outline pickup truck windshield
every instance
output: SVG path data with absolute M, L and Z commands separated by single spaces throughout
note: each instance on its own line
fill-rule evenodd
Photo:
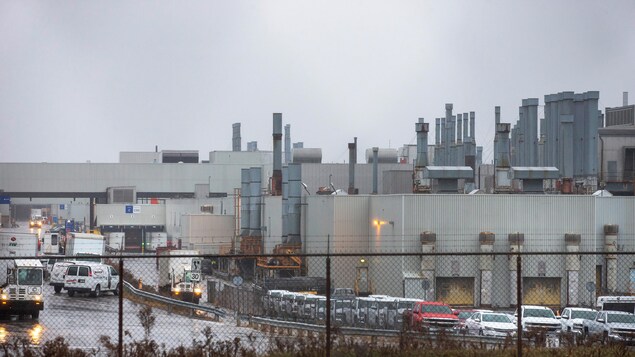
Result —
M 617 314 L 608 314 L 607 317 L 607 322 L 610 323 L 622 323 L 635 324 L 635 315 Z
M 538 317 L 551 318 L 555 318 L 555 316 L 551 310 L 545 309 L 525 309 L 524 313 L 524 317 Z
M 593 311 L 577 311 L 575 310 L 571 312 L 571 319 L 585 319 L 592 320 L 596 318 L 597 312 Z

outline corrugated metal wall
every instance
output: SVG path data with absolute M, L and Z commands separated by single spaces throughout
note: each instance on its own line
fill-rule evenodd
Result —
M 203 254 L 227 254 L 234 238 L 234 220 L 232 216 L 226 216 L 206 214 L 189 214 L 181 216 L 181 223 L 182 229 L 180 237 L 182 246 L 182 249 L 190 249 L 197 250 Z

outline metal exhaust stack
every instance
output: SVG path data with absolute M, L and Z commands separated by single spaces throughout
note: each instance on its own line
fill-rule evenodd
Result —
M 291 145 L 290 128 L 290 124 L 288 124 L 284 126 L 285 132 L 284 136 L 285 144 L 285 148 L 284 146 L 285 152 L 285 161 L 284 159 L 285 164 L 288 164 L 291 160 Z
M 282 243 L 288 243 L 288 225 L 289 203 L 289 173 L 288 166 L 284 166 L 282 169 Z
M 273 162 L 273 173 L 271 185 L 271 196 L 280 196 L 282 191 L 282 149 L 281 145 L 282 135 L 282 113 L 273 113 L 273 147 L 274 151 Z
M 349 155 L 349 181 L 348 194 L 357 194 L 357 191 L 354 186 L 355 182 L 355 166 L 357 162 L 357 137 L 355 137 L 353 143 L 348 143 Z
M 425 167 L 429 165 L 428 160 L 428 140 L 429 124 L 424 122 L 424 118 L 419 118 L 418 123 L 415 123 L 415 129 L 417 137 L 417 154 L 414 171 L 413 193 L 427 193 L 431 192 L 431 188 L 430 179 L 424 178 L 424 173 Z
M 378 192 L 378 152 L 379 148 L 378 147 L 374 147 L 372 148 L 373 154 L 373 169 L 372 194 L 377 194 Z
M 233 133 L 232 142 L 232 151 L 237 152 L 241 151 L 241 132 L 240 134 L 241 128 L 241 124 L 239 123 L 236 123 L 232 124 Z

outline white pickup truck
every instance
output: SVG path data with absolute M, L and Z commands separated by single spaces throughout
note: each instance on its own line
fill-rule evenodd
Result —
M 563 309 L 560 316 L 560 320 L 562 324 L 562 332 L 573 333 L 577 335 L 581 335 L 583 331 L 583 324 L 584 320 L 595 320 L 598 311 L 588 308 L 572 307 L 568 307 Z
M 631 313 L 619 311 L 600 311 L 594 320 L 583 320 L 583 334 L 586 338 L 592 336 L 600 337 L 603 342 L 616 341 L 621 341 L 630 342 L 635 341 L 635 315 Z

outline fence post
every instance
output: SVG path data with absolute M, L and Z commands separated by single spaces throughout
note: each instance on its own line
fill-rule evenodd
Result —
M 119 275 L 120 277 L 118 285 L 119 285 L 119 295 L 118 328 L 118 356 L 123 357 L 123 300 L 124 290 L 123 286 L 124 274 L 124 265 L 123 260 L 120 256 L 119 261 Z
M 521 261 L 521 257 L 519 253 L 517 256 L 516 291 L 517 297 L 516 302 L 517 300 L 517 357 L 522 357 L 522 336 L 523 332 L 522 323 L 522 280 Z
M 329 253 L 327 248 L 326 269 L 326 309 L 325 313 L 326 323 L 326 357 L 330 357 L 331 345 L 331 285 L 330 258 Z

